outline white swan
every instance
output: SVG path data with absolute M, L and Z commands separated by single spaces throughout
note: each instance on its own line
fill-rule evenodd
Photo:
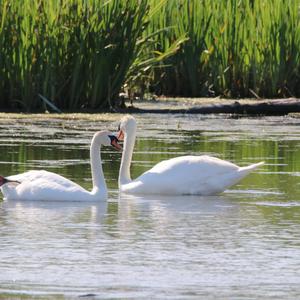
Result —
M 250 165 L 246 167 L 240 167 L 230 162 L 206 155 L 198 156 L 182 156 L 162 161 L 136 179 L 131 181 L 130 173 L 130 169 L 136 134 L 136 120 L 131 116 L 126 116 L 122 118 L 119 128 L 120 130 L 118 136 L 119 140 L 124 138 L 124 144 L 119 175 L 119 190 L 124 193 L 135 194 L 187 195 L 214 195 L 222 192 L 226 189 L 235 184 L 256 168 L 264 164 L 263 162 Z
M 107 131 L 100 131 L 95 133 L 91 142 L 90 151 L 90 160 L 93 185 L 93 188 L 91 192 L 87 191 L 79 185 L 57 174 L 42 170 L 34 170 L 19 174 L 7 177 L 0 176 L 0 182 L 1 190 L 6 200 L 24 200 L 59 201 L 94 201 L 105 200 L 107 197 L 107 189 L 103 173 L 101 162 L 100 151 L 101 145 L 107 146 L 111 145 L 120 151 L 121 149 L 117 142 L 117 138 Z

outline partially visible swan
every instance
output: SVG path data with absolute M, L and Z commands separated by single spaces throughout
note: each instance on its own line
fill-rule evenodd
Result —
M 191 155 L 172 158 L 161 162 L 148 171 L 144 173 L 135 180 L 131 180 L 130 169 L 136 134 L 136 120 L 131 116 L 126 116 L 121 119 L 118 136 L 119 140 L 124 138 L 124 144 L 119 175 L 119 191 L 131 194 L 150 194 L 173 195 L 214 195 L 222 192 L 239 181 L 256 168 L 264 164 L 263 162 L 254 164 L 244 167 L 240 167 L 230 162 L 206 155 L 196 156 Z
M 0 185 L 5 200 L 26 200 L 57 201 L 99 201 L 107 199 L 107 189 L 103 173 L 101 162 L 100 151 L 101 145 L 106 146 L 110 145 L 121 151 L 121 148 L 116 137 L 106 131 L 100 131 L 95 133 L 91 142 L 90 151 L 90 160 L 93 185 L 93 188 L 91 192 L 87 191 L 79 185 L 55 173 L 42 170 L 34 170 L 19 174 L 6 177 L 0 176 Z

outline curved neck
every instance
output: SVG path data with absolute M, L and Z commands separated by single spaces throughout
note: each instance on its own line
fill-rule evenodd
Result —
M 119 174 L 119 188 L 124 184 L 131 182 L 130 172 L 130 168 L 132 157 L 134 146 L 136 135 L 136 129 L 134 128 L 129 133 L 125 132 L 124 144 L 124 148 L 122 156 Z
M 101 149 L 101 144 L 99 140 L 100 136 L 99 135 L 95 134 L 92 140 L 90 148 L 90 158 L 91 170 L 93 186 L 93 190 L 92 193 L 105 192 L 106 194 L 107 190 L 106 183 L 104 177 L 102 166 L 100 151 Z

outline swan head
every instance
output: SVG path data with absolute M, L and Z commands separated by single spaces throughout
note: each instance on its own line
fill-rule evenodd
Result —
M 93 140 L 97 140 L 97 142 L 104 146 L 111 146 L 117 150 L 121 151 L 122 149 L 121 145 L 119 145 L 119 141 L 117 137 L 112 133 L 107 131 L 100 131 L 95 133 Z
M 128 133 L 135 132 L 136 128 L 136 121 L 134 117 L 129 115 L 126 115 L 121 119 L 118 130 L 118 134 L 117 136 L 118 140 L 123 140 L 125 135 Z

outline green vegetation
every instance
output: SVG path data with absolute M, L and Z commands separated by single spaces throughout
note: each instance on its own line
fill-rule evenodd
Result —
M 205 0 L 201 1 L 193 0 L 178 0 L 176 1 L 168 1 L 161 14 L 152 19 L 154 29 L 166 26 L 173 26 L 173 30 L 167 35 L 161 34 L 158 41 L 162 51 L 177 37 L 186 34 L 188 39 L 176 54 L 168 59 L 165 63 L 168 67 L 156 70 L 153 82 L 154 90 L 165 94 L 177 96 L 200 96 L 221 95 L 231 97 L 248 97 L 256 94 L 262 97 L 284 97 L 300 95 L 300 4 L 299 0 L 276 1 L 264 0 L 249 0 L 241 1 L 235 0 L 223 1 Z
M 0 0 L 0 109 L 18 108 L 25 111 L 31 111 L 44 108 L 39 94 L 52 101 L 58 108 L 66 110 L 113 108 L 117 104 L 118 94 L 124 89 L 131 94 L 135 91 L 143 93 L 148 90 L 158 94 L 177 96 L 203 96 L 222 95 L 226 97 L 246 97 L 256 94 L 263 97 L 300 96 L 300 23 L 299 10 L 300 0 L 273 1 L 267 0 L 224 1 L 202 0 L 181 0 L 167 1 L 145 0 L 14 0 Z
M 35 0 L 0 0 L 0 49 L 1 53 L 0 62 L 0 109 L 19 105 L 25 110 L 33 110 L 42 105 L 38 93 L 53 101 L 55 105 L 61 109 L 79 109 L 84 107 L 93 109 L 113 106 L 119 92 L 127 80 L 142 70 L 159 62 L 162 56 L 166 56 L 177 50 L 174 46 L 163 53 L 158 53 L 142 51 L 152 42 L 143 34 L 155 6 L 150 9 L 147 0 L 108 1 L 104 0 L 51 0 L 47 1 Z

